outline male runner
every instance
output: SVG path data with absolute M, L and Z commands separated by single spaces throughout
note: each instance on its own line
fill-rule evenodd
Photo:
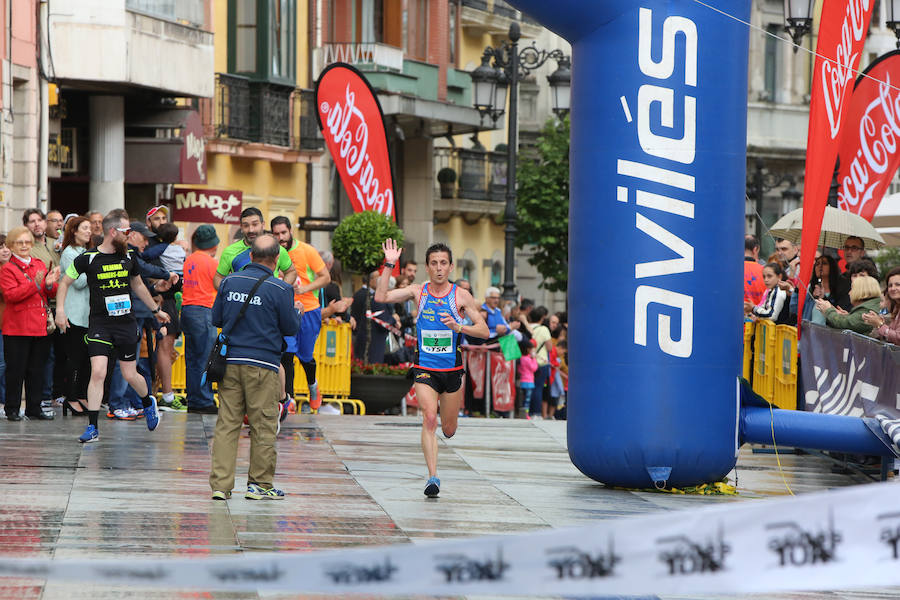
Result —
M 293 239 L 290 220 L 282 215 L 271 220 L 271 229 L 281 246 L 287 250 L 297 273 L 297 279 L 294 286 L 295 306 L 298 301 L 302 307 L 301 325 L 296 337 L 287 339 L 288 347 L 283 356 L 282 365 L 285 369 L 286 393 L 292 396 L 293 384 L 293 355 L 297 356 L 304 370 L 309 388 L 309 408 L 317 411 L 321 404 L 321 397 L 318 390 L 316 374 L 316 365 L 313 355 L 315 345 L 321 328 L 322 314 L 320 295 L 319 290 L 331 281 L 330 274 L 317 250 L 309 244 Z
M 137 347 L 140 334 L 132 308 L 131 291 L 147 306 L 160 322 L 169 323 L 169 315 L 159 309 L 141 279 L 135 258 L 127 245 L 127 236 L 130 230 L 127 214 L 123 209 L 112 210 L 103 220 L 102 226 L 105 233 L 103 241 L 96 249 L 87 251 L 76 258 L 61 279 L 57 295 L 58 303 L 56 321 L 59 330 L 63 332 L 69 327 L 64 309 L 68 286 L 82 274 L 86 274 L 90 297 L 89 327 L 86 337 L 91 364 L 91 376 L 88 388 L 88 414 L 90 421 L 85 431 L 78 439 L 82 444 L 98 440 L 98 413 L 104 391 L 104 385 L 110 358 L 119 360 L 122 375 L 142 399 L 143 410 L 149 430 L 154 430 L 160 422 L 155 398 L 150 395 L 146 382 L 136 369 Z
M 239 271 L 251 263 L 251 246 L 258 236 L 264 233 L 264 223 L 261 211 L 255 207 L 248 207 L 241 212 L 240 223 L 242 238 L 225 248 L 222 253 L 213 281 L 214 287 L 218 290 L 223 278 L 230 274 Z M 278 261 L 275 271 L 276 278 L 280 270 L 282 280 L 286 283 L 293 285 L 297 278 L 297 274 L 287 250 L 280 246 Z M 286 396 L 280 403 L 280 422 L 287 416 L 287 400 Z M 279 375 L 283 390 L 285 379 L 284 366 L 279 365 Z
M 214 285 L 217 290 L 223 278 L 232 273 L 239 271 L 251 262 L 250 250 L 253 242 L 264 230 L 262 214 L 258 208 L 248 207 L 241 212 L 240 223 L 242 238 L 224 249 L 220 258 L 218 267 L 214 276 Z M 286 249 L 281 248 L 276 269 L 282 273 L 282 280 L 292 285 L 298 276 Z
M 453 270 L 452 253 L 449 247 L 440 243 L 432 245 L 426 252 L 426 270 L 430 280 L 424 284 L 413 284 L 401 289 L 388 290 L 391 272 L 400 256 L 401 250 L 392 238 L 383 243 L 385 266 L 377 283 L 374 301 L 391 304 L 414 298 L 418 304 L 416 323 L 418 343 L 417 360 L 412 370 L 416 395 L 423 418 L 421 441 L 429 476 L 424 492 L 427 497 L 436 497 L 440 490 L 440 481 L 436 475 L 437 449 L 436 431 L 437 425 L 437 410 L 440 403 L 442 433 L 448 438 L 453 436 L 457 427 L 457 418 L 463 397 L 462 380 L 464 374 L 459 341 L 462 334 L 472 337 L 488 338 L 489 330 L 471 294 L 448 281 L 448 277 Z M 471 325 L 463 325 L 463 314 L 473 321 Z

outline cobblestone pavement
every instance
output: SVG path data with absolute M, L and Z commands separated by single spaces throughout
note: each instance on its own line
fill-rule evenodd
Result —
M 261 551 L 309 551 L 355 546 L 416 543 L 430 539 L 524 532 L 660 511 L 682 510 L 722 502 L 744 502 L 788 493 L 774 456 L 743 449 L 735 473 L 740 495 L 732 497 L 685 496 L 609 489 L 582 476 L 568 460 L 565 422 L 462 419 L 456 437 L 440 442 L 439 472 L 443 485 L 439 501 L 424 501 L 424 465 L 419 446 L 419 421 L 414 417 L 290 415 L 279 434 L 276 485 L 288 493 L 284 502 L 251 502 L 243 499 L 249 443 L 245 428 L 240 443 L 235 497 L 226 503 L 211 501 L 207 481 L 214 416 L 166 413 L 157 432 L 148 432 L 143 422 L 101 421 L 99 442 L 82 446 L 76 440 L 86 421 L 69 417 L 50 422 L 0 422 L 0 555 L 120 558 L 124 563 L 131 557 L 191 557 Z M 257 598 L 246 594 L 141 590 L 132 588 L 0 579 L 0 599 Z M 822 457 L 781 455 L 785 480 L 797 494 L 865 482 L 861 474 L 832 474 L 832 464 Z M 900 597 L 900 590 L 870 590 L 864 593 L 788 594 L 764 598 L 886 599 Z

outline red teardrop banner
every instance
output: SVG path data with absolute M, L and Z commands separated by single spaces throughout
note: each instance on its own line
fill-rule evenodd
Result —
M 853 79 L 861 56 L 874 4 L 873 0 L 828 0 L 822 5 L 811 96 L 804 184 L 800 277 L 803 286 L 809 284 L 827 202 L 828 191 L 838 153 L 841 131 L 847 115 L 846 108 L 851 96 Z M 800 293 L 798 315 L 801 315 L 807 293 Z
M 838 199 L 838 207 L 871 221 L 900 164 L 900 92 L 896 89 L 900 82 L 900 50 L 896 50 L 882 56 L 870 65 L 857 80 L 848 106 L 847 125 L 842 132 L 839 156 L 840 161 Z
M 328 148 L 335 163 L 348 196 L 356 212 L 371 210 L 387 215 L 396 221 L 394 202 L 392 174 L 382 110 L 374 91 L 362 73 L 350 65 L 342 63 L 333 63 L 323 70 L 316 84 L 316 114 Z

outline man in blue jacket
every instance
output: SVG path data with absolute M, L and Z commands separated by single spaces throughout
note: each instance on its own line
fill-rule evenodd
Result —
M 284 336 L 296 336 L 300 323 L 299 315 L 294 307 L 293 286 L 274 277 L 281 248 L 274 236 L 266 234 L 257 236 L 251 247 L 251 263 L 241 270 L 226 277 L 222 282 L 212 309 L 212 323 L 227 335 L 227 364 L 223 380 L 219 385 L 219 411 L 214 433 L 211 472 L 209 478 L 213 499 L 228 500 L 234 485 L 237 446 L 244 415 L 248 415 L 251 441 L 246 499 L 283 499 L 284 492 L 274 488 L 273 481 L 277 457 L 275 448 L 280 400 L 284 392 L 278 374 Z M 242 319 L 237 319 L 242 307 L 253 288 L 257 287 Z

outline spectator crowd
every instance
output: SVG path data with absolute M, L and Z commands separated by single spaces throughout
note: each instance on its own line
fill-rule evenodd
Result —
M 371 272 L 356 293 L 345 295 L 341 263 L 328 251 L 321 252 L 294 238 L 292 221 L 279 215 L 266 226 L 257 208 L 243 210 L 240 230 L 231 244 L 224 247 L 213 225 L 199 225 L 185 241 L 165 206 L 155 206 L 140 220 L 128 220 L 128 227 L 116 229 L 125 236 L 139 276 L 157 304 L 154 312 L 135 297 L 130 305 L 141 334 L 136 348 L 137 370 L 155 396 L 159 410 L 216 415 L 218 408 L 211 384 L 200 381 L 217 333 L 211 314 L 222 278 L 249 265 L 249 249 L 259 234 L 269 231 L 282 247 L 275 272 L 294 287 L 295 304 L 305 336 L 285 337 L 280 372 L 284 388 L 283 415 L 292 410 L 338 412 L 329 405 L 322 406 L 311 352 L 322 322 L 351 323 L 354 356 L 372 363 L 403 365 L 415 362 L 417 302 L 384 305 L 373 300 L 379 271 Z M 60 405 L 64 416 L 87 416 L 91 362 L 86 347 L 89 328 L 91 295 L 86 276 L 72 270 L 73 263 L 85 252 L 94 251 L 104 240 L 104 215 L 94 212 L 83 215 L 28 209 L 23 215 L 23 225 L 0 237 L 0 397 L 8 420 L 53 420 Z M 500 337 L 518 346 L 522 355 L 516 362 L 516 407 L 520 418 L 563 418 L 568 375 L 566 356 L 567 321 L 565 312 L 555 314 L 525 298 L 519 303 L 501 300 L 500 290 L 493 286 L 485 290 L 479 310 L 489 326 L 490 339 L 466 338 L 464 343 L 498 352 Z M 142 400 L 122 375 L 119 362 L 113 359 L 103 382 L 103 412 L 108 419 L 134 421 L 144 418 Z M 410 256 L 391 280 L 391 288 L 402 288 L 416 282 L 419 264 Z M 299 402 L 294 400 L 295 356 L 305 371 L 310 393 Z M 185 394 L 176 393 L 171 375 L 180 349 L 185 355 Z M 471 394 L 474 383 L 468 380 L 464 415 L 484 413 L 484 405 Z M 56 305 L 58 284 L 65 273 L 75 274 L 66 292 L 63 312 Z M 54 322 L 56 313 L 64 312 L 67 327 L 62 332 Z M 472 293 L 472 285 L 460 278 L 454 283 Z M 168 323 L 156 318 L 157 311 L 168 314 Z
M 763 261 L 759 258 L 760 244 L 755 236 L 747 235 L 745 239 L 744 282 L 744 310 L 747 320 L 768 319 L 780 324 L 794 325 L 798 323 L 799 300 L 803 293 L 807 295 L 803 307 L 802 319 L 836 329 L 849 330 L 894 344 L 900 344 L 900 266 L 892 267 L 882 279 L 875 263 L 867 254 L 863 240 L 858 237 L 849 237 L 844 241 L 842 258 L 829 249 L 817 250 L 812 277 L 808 287 L 803 285 L 798 276 L 800 259 L 798 246 L 785 239 L 776 239 L 776 252 Z

